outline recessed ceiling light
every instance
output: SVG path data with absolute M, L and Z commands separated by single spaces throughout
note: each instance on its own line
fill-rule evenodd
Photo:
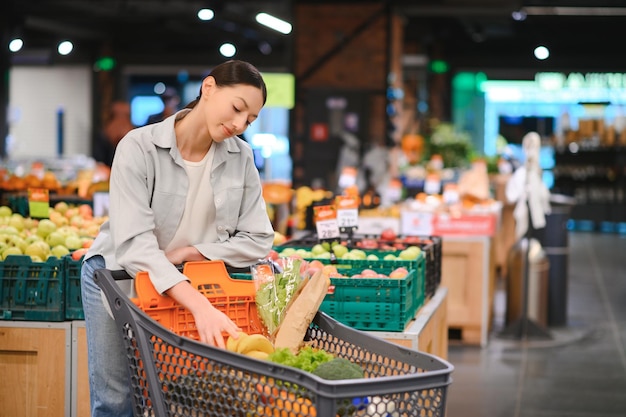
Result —
M 291 33 L 292 28 L 291 24 L 281 19 L 275 17 L 266 13 L 260 13 L 256 15 L 256 21 L 261 24 L 279 32 L 285 34 Z
M 214 17 L 214 12 L 212 9 L 204 8 L 198 11 L 197 15 L 200 20 L 207 21 L 212 20 Z

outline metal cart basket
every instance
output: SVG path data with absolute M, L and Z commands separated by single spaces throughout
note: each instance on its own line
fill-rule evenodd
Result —
M 445 417 L 447 390 L 451 382 L 452 365 L 438 357 L 399 346 L 344 325 L 319 311 L 308 330 L 305 340 L 307 344 L 359 364 L 365 372 L 365 379 L 327 380 L 298 369 L 253 358 L 203 344 L 193 339 L 176 334 L 155 321 L 130 300 L 119 288 L 115 280 L 131 278 L 124 271 L 96 270 L 95 280 L 103 291 L 124 339 L 134 402 L 135 417 L 158 417 L 173 416 L 198 417 L 205 416 L 246 417 L 250 416 L 311 417 L 362 416 L 385 417 Z

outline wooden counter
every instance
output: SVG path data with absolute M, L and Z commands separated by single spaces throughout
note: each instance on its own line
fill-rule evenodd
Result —
M 488 335 L 492 322 L 494 290 L 495 286 L 495 270 L 493 237 L 485 236 L 476 236 L 460 237 L 444 236 L 442 240 L 442 279 L 441 286 L 448 288 L 449 292 L 448 303 L 448 329 L 460 330 L 462 343 L 478 344 L 483 347 L 487 345 Z
M 415 319 L 411 321 L 403 332 L 367 332 L 370 334 L 384 339 L 393 343 L 423 352 L 432 354 L 443 359 L 447 359 L 448 347 L 447 303 L 448 289 L 440 286 L 432 297 L 420 309 L 417 313 Z
M 70 373 L 71 343 L 71 322 L 58 322 L 0 321 L 0 373 L 2 380 L 0 387 L 0 417 L 33 416 L 66 417 L 70 415 L 70 395 L 71 377 Z

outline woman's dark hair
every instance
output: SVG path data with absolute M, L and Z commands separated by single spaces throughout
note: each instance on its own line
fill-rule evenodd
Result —
M 265 104 L 267 97 L 267 91 L 265 83 L 259 70 L 251 64 L 247 62 L 239 60 L 229 60 L 215 67 L 207 76 L 212 76 L 215 80 L 217 87 L 223 87 L 232 86 L 240 84 L 252 86 L 260 89 L 263 96 L 263 104 Z M 202 92 L 202 87 L 201 85 L 199 94 L 197 98 L 188 104 L 185 108 L 194 108 L 201 96 Z

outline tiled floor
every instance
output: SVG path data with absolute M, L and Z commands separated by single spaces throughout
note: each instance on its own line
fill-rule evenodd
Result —
M 487 347 L 467 346 L 451 340 L 448 359 L 455 367 L 447 401 L 447 417 L 626 417 L 626 237 L 622 235 L 578 232 L 569 232 L 567 322 L 565 326 L 547 328 L 550 339 L 534 337 L 502 337 L 502 329 L 507 328 L 502 317 L 505 297 L 500 290 L 496 298 L 494 325 Z

